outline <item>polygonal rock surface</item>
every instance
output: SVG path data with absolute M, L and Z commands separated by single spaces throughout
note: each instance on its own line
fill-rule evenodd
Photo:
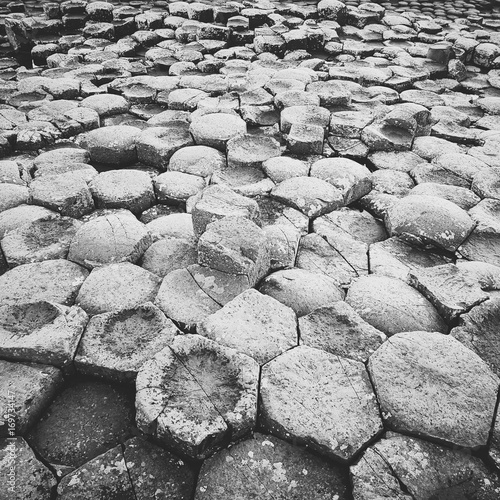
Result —
M 218 449 L 226 439 L 236 440 L 252 430 L 255 424 L 257 404 L 258 364 L 250 358 L 231 349 L 223 347 L 212 341 L 196 335 L 177 336 L 170 347 L 163 349 L 151 360 L 145 363 L 138 374 L 136 383 L 137 391 L 136 399 L 137 421 L 139 428 L 145 432 L 151 433 L 171 447 L 194 458 L 205 458 Z
M 87 270 L 77 264 L 61 259 L 57 259 L 36 263 L 21 265 L 9 271 L 0 277 L 0 304 L 10 304 L 40 301 L 48 301 L 68 305 L 72 305 L 81 286 L 89 274 Z
M 140 213 L 151 207 L 155 201 L 155 197 L 151 178 L 147 172 L 138 170 L 126 169 L 105 171 L 92 179 L 89 186 L 95 201 L 96 208 L 122 208 L 127 209 L 136 214 Z
M 79 345 L 75 358 L 75 365 L 78 371 L 85 374 L 99 376 L 111 380 L 124 381 L 134 378 L 143 363 L 172 342 L 177 331 L 173 323 L 156 307 L 152 303 L 148 302 L 139 306 L 101 314 L 94 316 L 89 322 Z
M 478 281 L 455 265 L 451 264 L 444 265 L 410 271 L 409 283 L 427 298 L 436 307 L 438 311 L 448 322 L 454 319 L 458 316 L 468 311 L 473 307 L 488 299 L 489 295 L 482 291 Z
M 434 307 L 424 296 L 402 281 L 384 276 L 370 276 L 362 277 L 352 284 L 347 294 L 346 301 L 365 321 L 389 336 L 401 332 L 408 332 L 420 330 L 446 333 L 446 326 L 443 320 Z
M 187 146 L 175 152 L 170 159 L 168 167 L 168 171 L 176 171 L 198 176 L 203 177 L 209 177 L 215 172 L 219 171 L 226 167 L 226 159 L 224 154 L 216 149 L 207 146 L 199 145 L 194 146 Z
M 55 215 L 35 220 L 9 232 L 1 241 L 1 247 L 7 261 L 11 267 L 24 264 L 41 261 L 55 259 L 65 259 L 68 253 L 70 244 L 75 234 L 82 224 L 82 222 L 69 217 L 61 217 Z
M 89 268 L 93 268 L 112 263 L 128 261 L 136 263 L 151 243 L 151 238 L 145 226 L 136 219 L 130 212 L 123 210 L 99 216 L 85 223 L 77 232 L 70 246 L 68 259 Z
M 300 346 L 277 357 L 262 368 L 259 421 L 262 427 L 281 438 L 306 444 L 320 453 L 344 461 L 350 461 L 362 447 L 378 434 L 382 429 L 378 406 L 366 369 L 362 363 L 337 356 L 305 346 Z
M 337 209 L 343 205 L 344 199 L 343 193 L 331 184 L 321 179 L 310 177 L 299 176 L 284 180 L 272 190 L 271 196 L 287 205 L 294 207 L 309 217 L 316 217 Z
M 265 500 L 299 500 L 306 498 L 313 500 L 329 500 L 333 498 L 343 500 L 347 498 L 347 482 L 340 468 L 309 453 L 303 448 L 291 445 L 275 437 L 256 433 L 253 437 L 219 453 L 205 461 L 200 472 L 195 500 L 232 500 L 238 498 L 259 498 Z
M 292 268 L 273 273 L 264 279 L 259 287 L 259 291 L 276 299 L 294 310 L 298 317 L 303 316 L 318 308 L 343 299 L 343 293 L 336 282 L 324 274 L 311 272 L 303 269 Z
M 80 289 L 76 303 L 91 315 L 126 308 L 132 308 L 146 302 L 154 300 L 160 284 L 160 279 L 155 275 L 129 262 L 124 262 L 93 269 L 88 278 Z
M 215 221 L 229 216 L 236 217 L 245 217 L 257 223 L 260 215 L 259 207 L 256 201 L 236 193 L 229 188 L 224 186 L 215 185 L 209 187 L 204 190 L 199 200 L 194 206 L 192 211 L 193 225 L 195 233 L 198 237 L 204 232 L 208 224 Z
M 0 212 L 7 210 L 28 202 L 29 195 L 29 191 L 27 187 L 21 185 L 6 183 L 0 183 Z
M 472 497 L 485 500 L 497 498 L 500 491 L 499 479 L 488 470 L 480 460 L 460 450 L 453 450 L 415 438 L 389 432 L 386 437 L 367 450 L 356 465 L 351 467 L 351 476 L 355 498 L 362 500 L 378 498 L 418 499 L 433 498 L 453 499 Z M 400 489 L 401 484 L 410 495 L 406 494 Z
M 21 437 L 7 439 L 0 439 L 0 480 L 3 486 L 2 497 L 6 499 L 41 500 L 50 500 L 53 496 L 53 489 L 57 483 L 56 479 L 50 470 L 40 461 L 37 458 L 25 440 Z
M 24 224 L 42 218 L 49 216 L 53 216 L 54 212 L 43 207 L 31 205 L 23 205 L 25 204 L 0 212 L 0 239 L 11 230 L 15 229 Z
M 0 437 L 14 437 L 14 435 L 24 435 L 29 428 L 35 423 L 41 413 L 50 402 L 63 381 L 61 372 L 56 367 L 31 364 L 13 363 L 1 360 L 0 365 Z
M 251 287 L 267 274 L 270 266 L 270 259 L 267 247 L 267 239 L 264 231 L 251 221 L 245 218 L 226 217 L 208 225 L 198 241 L 198 263 L 229 274 L 241 274 L 247 276 Z
M 204 320 L 198 327 L 198 333 L 219 343 L 232 348 L 255 359 L 260 365 L 269 361 L 286 350 L 297 345 L 296 317 L 293 311 L 271 297 L 261 294 L 252 288 L 240 294 L 221 309 Z
M 70 307 L 45 301 L 0 305 L 0 356 L 9 359 L 50 364 L 61 367 L 65 367 L 72 362 L 75 352 L 88 319 L 87 314 L 77 306 Z
M 70 385 L 58 394 L 41 419 L 30 432 L 28 437 L 35 450 L 57 470 L 61 467 L 77 467 L 114 446 L 129 436 L 133 422 L 133 400 L 126 390 L 101 382 L 89 381 L 80 381 Z
M 474 227 L 474 223 L 466 212 L 450 201 L 431 196 L 416 195 L 406 197 L 398 201 L 389 210 L 385 221 L 389 233 L 393 236 L 398 236 L 414 242 L 434 245 L 445 250 L 453 252 L 463 243 Z
M 300 318 L 299 319 L 300 344 L 323 350 L 332 354 L 362 362 L 366 362 L 369 357 L 387 338 L 385 334 L 373 327 L 362 319 L 350 305 L 343 301 L 339 301 L 327 306 L 321 307 Z
M 229 140 L 233 138 L 246 133 L 247 129 L 246 123 L 238 116 L 222 113 L 213 113 L 195 117 L 191 123 L 190 130 L 196 144 L 208 146 L 224 151 Z
M 500 326 L 500 294 L 494 293 L 490 299 L 471 309 L 468 313 L 461 315 L 458 326 L 452 329 L 450 334 L 474 352 L 488 364 L 493 372 L 500 376 L 500 340 L 498 334 Z
M 491 426 L 500 381 L 479 357 L 452 337 L 430 332 L 412 332 L 398 334 L 382 345 L 369 359 L 368 367 L 381 408 L 385 424 L 391 429 L 438 440 L 458 446 L 474 448 L 486 445 Z

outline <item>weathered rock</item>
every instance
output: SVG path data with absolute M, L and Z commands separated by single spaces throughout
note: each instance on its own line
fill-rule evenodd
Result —
M 251 289 L 240 294 L 221 309 L 201 322 L 197 330 L 199 334 L 253 358 L 261 365 L 269 361 L 286 350 L 297 345 L 296 317 L 293 311 L 271 297 L 263 295 L 255 290 Z
M 200 500 L 228 500 L 240 497 L 256 496 L 262 498 L 287 498 L 295 500 L 306 497 L 312 500 L 327 500 L 334 496 L 340 500 L 347 499 L 347 488 L 346 479 L 339 468 L 318 458 L 299 447 L 293 446 L 272 436 L 256 433 L 253 437 L 219 453 L 205 461 L 201 469 L 195 499 Z
M 472 191 L 464 187 L 429 182 L 425 182 L 414 187 L 408 194 L 412 196 L 417 195 L 430 196 L 434 196 L 442 198 L 456 204 L 460 208 L 466 211 L 468 211 L 480 202 L 480 198 Z
M 5 361 L 0 361 L 0 387 L 2 391 L 0 399 L 0 414 L 2 418 L 0 428 L 0 436 L 12 438 L 16 435 L 24 435 L 35 422 L 61 386 L 63 381 L 61 371 L 55 367 L 41 365 L 16 363 Z
M 412 178 L 406 172 L 385 169 L 387 170 L 377 170 L 371 174 L 371 183 L 374 191 L 393 195 L 399 198 L 403 197 L 409 194 L 414 185 Z
M 500 233 L 500 200 L 497 200 L 488 198 L 481 201 L 468 212 L 471 217 L 477 225 L 475 230 Z
M 330 305 L 318 308 L 307 315 L 299 318 L 300 344 L 322 350 L 341 357 L 366 362 L 369 357 L 386 339 L 386 335 L 363 320 L 347 302 L 339 301 Z
M 228 439 L 237 440 L 252 430 L 255 425 L 257 405 L 258 364 L 249 357 L 199 336 L 187 335 L 177 337 L 171 345 L 158 353 L 154 358 L 143 365 L 137 376 L 136 408 L 138 425 L 144 432 L 151 433 L 174 449 L 195 458 L 205 458 L 215 452 Z
M 78 467 L 129 437 L 133 423 L 133 400 L 126 390 L 102 382 L 90 381 L 80 381 L 70 385 L 58 394 L 41 419 L 27 436 L 35 450 L 57 470 L 59 476 L 61 471 L 67 472 L 69 468 Z
M 282 133 L 287 134 L 289 133 L 293 125 L 307 125 L 316 126 L 325 129 L 328 127 L 330 119 L 330 112 L 325 108 L 317 106 L 291 106 L 282 110 L 280 117 L 280 128 Z
M 293 124 L 292 125 L 286 138 L 288 150 L 293 154 L 301 155 L 316 154 L 323 155 L 324 139 L 324 131 L 322 127 L 315 125 L 299 123 Z
M 384 276 L 371 275 L 360 278 L 351 285 L 345 301 L 368 323 L 390 336 L 400 332 L 418 331 L 446 332 L 446 326 L 443 320 L 434 307 L 424 296 L 402 281 Z
M 459 253 L 464 257 L 470 260 L 482 261 L 494 265 L 500 265 L 500 235 L 498 232 L 481 229 L 476 229 L 458 249 Z
M 269 272 L 270 259 L 267 247 L 267 239 L 264 231 L 253 222 L 243 217 L 224 217 L 223 219 L 213 222 L 207 226 L 205 231 L 198 240 L 198 263 L 229 274 L 239 274 L 246 275 L 252 287 Z
M 262 168 L 268 177 L 277 184 L 287 179 L 294 177 L 303 177 L 308 175 L 309 171 L 309 167 L 301 160 L 283 156 L 278 156 L 268 159 L 262 163 Z
M 99 314 L 126 308 L 132 308 L 154 299 L 160 285 L 160 278 L 144 269 L 129 262 L 121 262 L 107 265 L 103 267 L 93 269 L 89 276 L 80 289 L 76 303 L 91 315 Z
M 279 356 L 265 365 L 262 370 L 259 420 L 264 429 L 281 438 L 306 444 L 319 453 L 348 463 L 363 446 L 376 436 L 382 429 L 377 402 L 370 383 L 368 375 L 362 363 L 337 356 L 305 346 L 300 346 Z
M 438 440 L 458 446 L 473 448 L 484 446 L 488 439 L 499 380 L 479 357 L 452 337 L 426 332 L 400 333 L 378 349 L 376 353 L 370 358 L 368 366 L 380 404 L 384 421 L 391 429 Z M 433 394 L 432 399 L 427 396 Z
M 109 380 L 124 381 L 134 379 L 142 364 L 172 342 L 177 331 L 172 322 L 166 318 L 162 312 L 149 301 L 138 306 L 96 315 L 89 322 L 78 348 L 75 358 L 75 364 L 77 371 L 84 374 L 98 376 Z
M 398 201 L 389 210 L 385 222 L 390 236 L 399 236 L 411 242 L 423 244 L 430 244 L 449 251 L 454 252 L 464 241 L 474 228 L 474 224 L 466 212 L 453 203 L 437 197 L 420 195 L 421 196 L 409 196 Z
M 392 152 L 378 151 L 369 155 L 368 160 L 378 169 L 384 169 L 395 170 L 409 173 L 412 170 L 424 161 L 421 157 L 412 152 Z
M 194 233 L 193 222 L 191 214 L 183 213 L 170 213 L 169 215 L 159 216 L 146 225 L 147 230 L 152 234 L 154 239 L 162 238 L 180 238 L 194 242 L 196 238 Z
M 262 163 L 274 157 L 279 157 L 281 152 L 279 143 L 274 138 L 258 135 L 245 134 L 231 139 L 227 142 L 227 162 L 228 168 L 239 168 L 243 167 L 258 168 L 262 168 Z
M 22 225 L 17 229 L 10 231 L 1 241 L 1 247 L 5 257 L 10 267 L 35 262 L 54 259 L 66 259 L 68 252 L 70 243 L 82 223 L 74 219 L 67 217 L 60 217 L 54 214 L 53 216 L 47 217 Z
M 223 153 L 216 149 L 201 145 L 195 146 L 187 146 L 175 152 L 171 157 L 167 168 L 172 171 L 177 171 L 202 177 L 209 177 L 215 172 L 222 170 L 226 165 L 226 159 Z
M 127 112 L 130 105 L 124 97 L 107 93 L 102 95 L 95 95 L 87 97 L 81 101 L 81 106 L 90 108 L 96 111 L 101 118 Z
M 37 458 L 25 440 L 21 437 L 14 437 L 10 439 L 0 439 L 0 479 L 4 485 L 4 498 L 22 499 L 29 500 L 49 500 L 52 496 L 52 491 L 57 483 L 56 479 L 50 470 L 40 461 Z
M 174 204 L 184 203 L 190 198 L 196 196 L 202 192 L 207 182 L 202 177 L 181 172 L 169 171 L 161 174 L 153 180 L 157 198 L 159 203 Z
M 70 307 L 44 301 L 9 304 L 0 306 L 0 356 L 6 359 L 54 365 L 59 367 L 66 368 L 72 363 L 79 342 L 88 319 L 87 314 L 77 306 Z
M 3 238 L 6 233 L 25 224 L 36 220 L 55 215 L 55 212 L 43 207 L 22 204 L 13 208 L 0 212 L 0 239 Z
M 133 263 L 137 262 L 151 243 L 151 237 L 145 226 L 136 219 L 128 210 L 117 210 L 97 217 L 88 221 L 79 229 L 70 245 L 68 259 L 89 268 L 97 267 L 108 264 L 129 261 Z
M 0 213 L 11 208 L 27 203 L 29 198 L 29 191 L 27 187 L 20 185 L 7 183 L 0 183 Z
M 224 151 L 229 140 L 233 138 L 246 133 L 247 129 L 246 123 L 242 119 L 237 116 L 224 113 L 212 113 L 195 117 L 190 125 L 190 130 L 196 144 L 208 146 Z
M 19 266 L 9 271 L 0 277 L 0 304 L 24 304 L 30 302 L 45 301 L 68 305 L 73 304 L 80 288 L 88 275 L 88 271 L 77 264 L 61 259 L 54 259 Z
M 481 288 L 478 281 L 458 267 L 453 264 L 446 264 L 444 265 L 412 270 L 409 277 L 409 283 L 427 298 L 436 308 L 443 318 L 450 322 L 457 318 L 460 315 L 488 299 L 488 294 L 484 293 Z
M 151 207 L 155 201 L 155 197 L 151 178 L 147 172 L 138 170 L 126 169 L 112 170 L 104 172 L 93 178 L 89 185 L 90 190 L 95 201 L 96 208 L 121 208 L 129 210 L 133 213 L 138 214 Z
M 447 154 L 454 154 L 461 153 L 462 151 L 459 146 L 441 138 L 428 136 L 418 137 L 413 141 L 412 152 L 429 161 L 442 155 Z
M 492 168 L 490 169 L 485 169 L 475 173 L 472 180 L 472 184 L 471 188 L 476 194 L 482 198 L 490 198 L 500 200 L 500 168 Z
M 294 268 L 275 272 L 264 279 L 258 288 L 261 293 L 268 295 L 294 310 L 298 317 L 303 316 L 318 308 L 343 299 L 343 293 L 335 281 L 323 274 L 315 273 L 301 269 Z

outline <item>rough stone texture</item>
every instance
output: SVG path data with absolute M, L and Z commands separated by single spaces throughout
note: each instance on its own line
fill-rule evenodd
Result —
M 52 491 L 55 487 L 57 483 L 56 479 L 50 470 L 40 461 L 39 461 L 26 441 L 21 437 L 16 437 L 11 440 L 7 439 L 0 439 L 0 479 L 4 487 L 2 494 L 2 498 L 8 499 L 39 500 L 49 500 L 53 498 Z M 14 473 L 13 477 L 10 472 Z
M 318 458 L 299 447 L 293 446 L 275 437 L 256 433 L 253 437 L 219 453 L 205 461 L 201 469 L 196 494 L 196 500 L 231 500 L 237 498 L 253 497 L 268 500 L 298 500 L 305 498 L 312 500 L 325 500 L 335 498 L 342 500 L 348 498 L 346 479 L 340 468 Z
M 474 353 L 452 337 L 430 332 L 411 332 L 398 334 L 382 345 L 369 359 L 368 367 L 381 408 L 385 424 L 391 429 L 441 441 L 453 445 L 474 448 L 486 445 L 491 427 L 499 384 L 499 380 L 482 360 Z
M 101 382 L 89 381 L 80 381 L 68 386 L 60 392 L 39 421 L 27 436 L 36 451 L 55 468 L 56 472 L 69 472 L 68 468 L 76 468 L 116 445 L 130 436 L 133 419 L 133 400 L 126 390 Z
M 294 268 L 275 272 L 266 277 L 259 286 L 258 289 L 263 294 L 268 295 L 294 310 L 298 317 L 303 316 L 318 308 L 343 299 L 343 293 L 335 281 L 321 273 L 315 273 L 301 269 Z
M 259 420 L 263 428 L 283 439 L 292 440 L 307 445 L 322 454 L 348 463 L 363 446 L 376 436 L 382 429 L 378 406 L 366 369 L 362 363 L 348 359 L 305 346 L 300 346 L 278 357 L 262 367 Z
M 387 229 L 391 236 L 399 236 L 411 242 L 430 244 L 449 251 L 454 252 L 464 241 L 474 228 L 474 224 L 466 212 L 453 203 L 437 197 L 419 195 L 421 196 L 409 196 L 398 201 L 389 210 L 385 220 Z
M 98 314 L 115 310 L 134 307 L 154 299 L 160 285 L 160 279 L 155 275 L 131 263 L 124 262 L 93 269 L 88 278 L 82 286 L 76 299 L 76 303 L 91 315 Z
M 107 214 L 98 216 L 85 223 L 77 232 L 69 248 L 68 259 L 91 269 L 97 267 L 108 264 L 128 261 L 133 263 L 137 262 L 151 243 L 151 238 L 145 226 L 141 223 L 128 211 L 122 210 L 105 213 Z
M 246 133 L 247 129 L 246 123 L 242 119 L 237 116 L 224 113 L 213 113 L 200 116 L 193 119 L 190 127 L 190 131 L 196 144 L 208 146 L 224 151 L 229 140 L 242 134 Z
M 201 145 L 195 146 L 188 146 L 181 149 L 176 152 L 171 156 L 168 167 L 169 171 L 177 171 L 193 175 L 197 175 L 201 177 L 209 177 L 215 172 L 222 170 L 226 165 L 225 155 L 216 149 Z
M 48 301 L 72 306 L 82 284 L 88 276 L 88 271 L 80 266 L 62 259 L 56 259 L 36 263 L 21 265 L 0 276 L 0 304 L 13 304 L 40 301 Z
M 126 381 L 134 378 L 143 363 L 172 342 L 178 331 L 169 319 L 149 301 L 141 305 L 131 308 L 124 308 L 117 311 L 99 314 L 91 318 L 79 345 L 75 358 L 76 369 L 83 374 L 96 376 L 115 381 Z
M 136 417 L 139 428 L 145 432 L 153 434 L 167 445 L 194 458 L 205 458 L 219 449 L 227 439 L 238 440 L 255 427 L 257 403 L 258 364 L 250 358 L 231 349 L 223 347 L 212 341 L 196 335 L 177 336 L 172 345 L 157 353 L 154 358 L 143 365 L 137 376 Z
M 0 402 L 0 414 L 2 418 L 0 426 L 0 437 L 14 437 L 14 435 L 24 435 L 31 426 L 36 422 L 40 415 L 62 385 L 63 380 L 60 370 L 54 367 L 41 365 L 14 363 L 1 360 L 0 365 L 0 387 L 1 391 Z
M 329 353 L 358 361 L 365 362 L 387 338 L 385 334 L 373 327 L 362 319 L 350 305 L 343 301 L 339 301 L 327 306 L 321 307 L 298 319 L 300 338 L 300 344 L 323 350 Z
M 393 278 L 372 275 L 360 278 L 350 286 L 346 299 L 347 303 L 367 322 L 389 336 L 401 332 L 408 332 L 420 330 L 446 333 L 446 325 L 432 304 L 422 295 L 404 282 Z
M 54 215 L 56 213 L 48 209 L 37 206 L 23 204 L 4 211 L 0 213 L 0 239 L 11 230 L 16 229 L 23 224 Z
M 221 344 L 234 349 L 253 358 L 262 365 L 288 349 L 297 345 L 297 329 L 295 313 L 289 308 L 271 297 L 263 295 L 255 290 L 251 289 L 240 294 L 221 309 L 200 323 L 197 329 L 198 333 Z

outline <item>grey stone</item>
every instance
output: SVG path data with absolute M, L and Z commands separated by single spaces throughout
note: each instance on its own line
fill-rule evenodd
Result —
M 247 132 L 247 127 L 245 122 L 237 116 L 231 115 L 224 113 L 211 113 L 194 118 L 190 127 L 190 131 L 196 144 L 212 147 L 224 151 L 229 140 Z
M 168 170 L 181 172 L 204 177 L 209 177 L 215 172 L 222 170 L 226 165 L 225 155 L 216 149 L 201 145 L 195 146 L 187 146 L 175 152 L 171 157 L 168 166 Z
M 463 210 L 468 211 L 480 202 L 480 198 L 469 189 L 457 186 L 428 182 L 417 185 L 407 194 L 412 195 L 436 196 L 447 200 L 455 204 Z
M 0 183 L 0 212 L 13 208 L 22 204 L 27 204 L 29 197 L 29 191 L 27 187 L 22 185 L 7 183 Z

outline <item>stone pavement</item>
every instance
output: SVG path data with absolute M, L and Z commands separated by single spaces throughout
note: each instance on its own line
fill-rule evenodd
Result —
M 14 2 L 0 4 L 0 294 L 0 500 L 284 499 L 305 500 L 498 500 L 500 496 L 500 418 L 497 413 L 500 377 L 500 7 L 494 2 L 379 2 L 323 0 L 317 2 L 91 2 L 72 0 L 61 2 Z

